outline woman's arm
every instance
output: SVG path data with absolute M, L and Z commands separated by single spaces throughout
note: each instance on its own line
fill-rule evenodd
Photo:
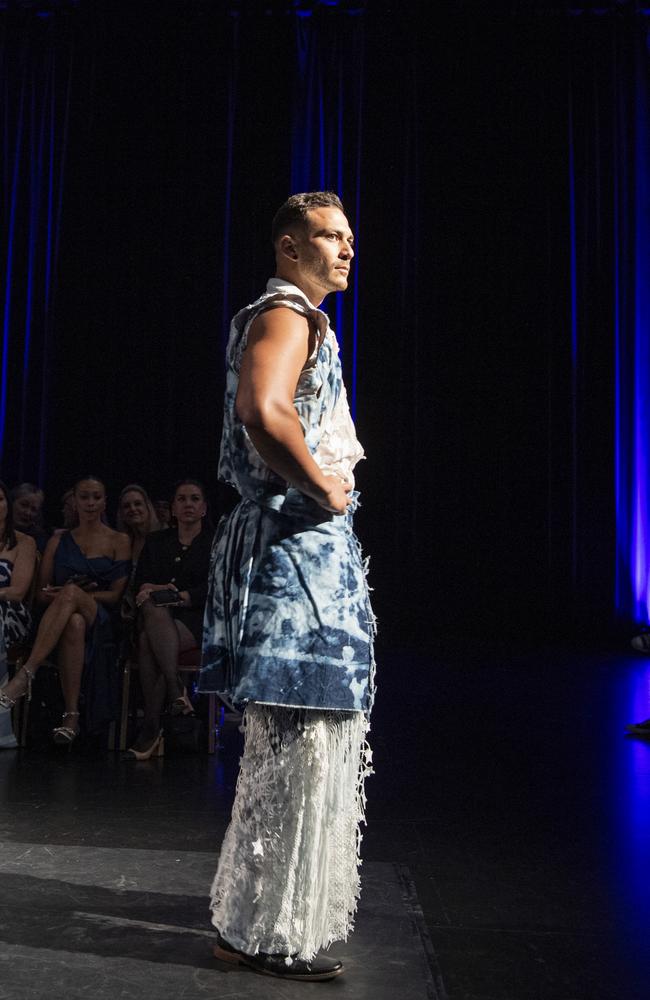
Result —
M 41 603 L 51 603 L 59 592 L 60 588 L 52 586 L 54 575 L 54 565 L 55 555 L 59 545 L 62 535 L 56 535 L 49 540 L 46 547 L 40 564 L 36 595 L 37 601 Z
M 23 601 L 28 592 L 32 582 L 35 569 L 37 548 L 34 539 L 20 532 L 16 532 L 17 540 L 17 550 L 11 577 L 11 586 L 4 588 L 0 588 L 0 600 L 19 602 Z
M 116 580 L 111 583 L 110 589 L 102 591 L 87 591 L 94 600 L 106 606 L 119 604 L 121 600 L 129 580 L 129 572 L 127 571 L 124 576 Z M 114 553 L 114 557 L 115 561 L 123 561 L 130 562 L 131 556 L 131 542 L 129 536 L 123 533 L 116 533 L 117 537 Z

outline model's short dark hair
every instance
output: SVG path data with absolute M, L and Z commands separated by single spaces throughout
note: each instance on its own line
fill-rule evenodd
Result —
M 343 204 L 337 194 L 331 191 L 315 191 L 295 194 L 289 197 L 276 213 L 272 223 L 272 241 L 275 246 L 280 236 L 292 229 L 305 226 L 309 210 L 322 207 L 334 207 L 344 212 Z

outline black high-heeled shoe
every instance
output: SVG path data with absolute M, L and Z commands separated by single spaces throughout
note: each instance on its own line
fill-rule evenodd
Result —
M 183 694 L 173 700 L 170 706 L 170 714 L 174 717 L 181 715 L 185 716 L 194 714 L 194 708 L 189 698 L 185 689 L 184 688 Z

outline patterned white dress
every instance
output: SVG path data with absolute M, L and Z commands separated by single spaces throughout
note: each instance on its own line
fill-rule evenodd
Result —
M 31 627 L 31 618 L 28 608 L 21 602 L 0 600 L 0 688 L 4 687 L 8 681 L 6 661 L 6 652 L 11 645 L 26 641 Z M 16 747 L 16 743 L 11 724 L 11 711 L 4 709 L 0 709 L 0 748 Z M 0 588 L 10 587 L 14 563 L 6 558 L 0 558 Z

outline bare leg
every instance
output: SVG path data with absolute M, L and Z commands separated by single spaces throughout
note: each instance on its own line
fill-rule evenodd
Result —
M 171 681 L 171 699 L 180 698 L 184 693 L 177 676 L 178 652 L 190 648 L 196 643 L 192 634 L 182 622 L 174 621 L 165 608 L 144 605 L 152 611 L 143 614 L 143 624 L 138 641 L 138 662 L 145 709 L 143 724 L 134 744 L 134 750 L 145 751 L 157 737 L 160 730 L 160 718 Z M 153 649 L 162 650 L 164 671 Z M 191 711 L 192 707 L 188 700 L 187 707 Z
M 190 629 L 180 620 L 176 619 L 175 623 L 179 636 L 179 643 L 181 652 L 194 647 L 198 644 Z M 187 695 L 186 688 L 182 687 L 182 696 L 177 697 L 172 703 L 171 708 L 172 715 L 186 714 L 193 714 L 194 709 L 192 703 Z
M 73 613 L 64 629 L 59 644 L 59 651 L 58 664 L 65 705 L 64 725 L 73 730 L 78 731 L 78 702 L 84 663 L 84 658 L 86 631 L 86 623 L 81 613 Z
M 39 666 L 57 645 L 72 616 L 76 613 L 82 617 L 86 627 L 92 627 L 97 613 L 97 606 L 92 597 L 74 585 L 68 585 L 63 588 L 43 615 L 30 655 L 25 662 L 23 671 L 19 671 L 7 686 L 4 693 L 11 699 L 19 697 L 26 692 L 28 674 L 35 674 Z
M 182 694 L 182 689 L 178 682 L 177 669 L 180 647 L 180 638 L 175 622 L 167 609 L 154 606 L 151 601 L 147 601 L 141 607 L 143 631 L 146 635 L 151 653 L 160 673 L 165 679 L 168 700 L 171 701 Z
M 145 750 L 157 737 L 160 730 L 160 719 L 166 696 L 166 680 L 159 670 L 151 649 L 146 631 L 141 631 L 138 640 L 138 657 L 139 673 L 144 702 L 144 718 L 143 725 L 134 745 L 136 750 Z

